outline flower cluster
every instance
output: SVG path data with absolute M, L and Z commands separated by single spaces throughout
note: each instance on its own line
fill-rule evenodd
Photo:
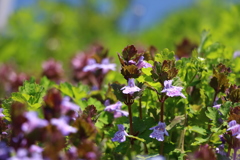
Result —
M 27 120 L 28 121 L 22 124 L 22 128 L 23 132 L 28 133 L 32 132 L 34 129 L 39 128 L 46 127 L 48 124 L 48 122 L 49 121 L 38 118 L 37 113 L 32 111 L 31 112 L 27 112 L 25 113 L 25 117 Z
M 17 73 L 13 67 L 9 65 L 5 64 L 4 64 L 0 66 L 0 89 L 5 89 L 4 90 L 5 94 L 10 94 L 11 92 L 15 92 L 19 89 L 17 88 L 22 85 L 25 80 L 29 79 L 29 77 L 24 73 Z M 1 94 L 2 91 L 0 90 L 0 94 Z
M 1 133 L 1 137 L 6 143 L 10 143 L 12 148 L 6 149 L 5 153 L 9 152 L 9 154 L 3 155 L 1 145 L 0 148 L 0 160 L 4 155 L 5 159 L 32 159 L 36 160 L 49 159 L 67 159 L 72 160 L 81 158 L 86 159 L 90 159 L 87 157 L 95 157 L 95 159 L 101 154 L 93 141 L 96 135 L 96 129 L 91 120 L 90 114 L 92 114 L 90 110 L 81 112 L 81 108 L 77 105 L 70 101 L 69 97 L 62 98 L 59 90 L 55 89 L 50 89 L 44 99 L 44 105 L 40 108 L 38 112 L 32 111 L 27 111 L 26 107 L 24 104 L 17 102 L 12 104 L 11 109 L 11 117 L 12 121 L 10 126 L 11 128 L 11 134 L 9 134 L 9 130 L 4 125 L 4 121 L 1 119 L 5 117 L 2 107 L 0 110 L 0 120 L 1 130 L 6 131 L 9 138 L 5 138 L 6 136 Z M 63 151 L 68 146 L 72 149 L 63 153 Z M 66 136 L 68 136 L 68 140 L 66 142 Z M 41 115 L 41 110 L 43 110 L 43 114 Z M 75 143 L 76 140 L 81 143 Z M 89 146 L 84 149 L 83 146 Z M 40 113 L 40 116 L 37 115 Z
M 111 58 L 107 57 L 108 53 L 108 49 L 107 51 L 103 46 L 99 45 L 93 45 L 86 51 L 81 52 L 75 55 L 71 62 L 73 70 L 73 77 L 76 82 L 82 81 L 81 82 L 81 83 L 90 85 L 92 87 L 96 89 L 101 89 L 102 84 L 105 77 L 107 73 L 111 70 L 116 70 L 116 64 L 112 63 L 109 62 Z

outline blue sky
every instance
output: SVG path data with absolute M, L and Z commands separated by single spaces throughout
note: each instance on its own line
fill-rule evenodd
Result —
M 126 10 L 120 21 L 120 27 L 123 32 L 136 31 L 143 30 L 154 25 L 155 22 L 159 22 L 162 19 L 167 15 L 177 10 L 185 8 L 185 7 L 189 7 L 197 1 L 200 1 L 198 0 L 148 0 L 150 1 L 144 0 L 132 0 L 130 4 Z M 14 8 L 16 9 L 33 4 L 37 0 L 15 0 L 15 4 Z M 111 5 L 111 1 L 102 0 L 98 0 L 99 5 L 102 10 L 106 9 L 107 11 Z M 57 1 L 55 2 L 63 1 L 68 2 L 75 5 L 81 3 L 81 0 L 50 0 L 53 1 Z M 229 0 L 225 2 L 229 2 L 231 3 L 235 2 L 240 2 L 240 0 Z

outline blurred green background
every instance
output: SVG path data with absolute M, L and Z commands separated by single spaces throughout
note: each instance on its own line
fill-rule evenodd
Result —
M 38 0 L 26 2 L 17 0 L 17 5 L 12 10 L 10 15 L 7 20 L 7 24 L 0 29 L 0 63 L 9 63 L 15 65 L 18 70 L 34 76 L 39 76 L 41 72 L 41 65 L 43 61 L 52 57 L 63 62 L 63 66 L 67 70 L 70 65 L 70 60 L 74 54 L 87 49 L 91 44 L 98 43 L 109 49 L 109 54 L 115 58 L 116 64 L 118 62 L 116 53 L 121 52 L 124 47 L 131 44 L 147 48 L 153 44 L 159 51 L 165 48 L 175 51 L 176 45 L 180 43 L 184 37 L 199 45 L 201 32 L 205 29 L 210 31 L 214 39 L 229 47 L 230 51 L 240 50 L 240 8 L 239 1 L 217 1 L 211 0 L 197 1 L 185 1 L 177 2 L 177 0 L 165 1 L 160 2 L 155 0 L 153 2 L 149 2 L 138 0 L 133 1 L 125 0 L 103 0 L 99 1 L 89 0 L 81 0 L 72 2 L 64 0 Z

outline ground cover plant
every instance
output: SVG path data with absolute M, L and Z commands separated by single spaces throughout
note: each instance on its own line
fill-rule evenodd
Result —
M 212 40 L 208 31 L 203 31 L 199 45 L 192 44 L 188 39 L 184 39 L 175 52 L 165 49 L 159 52 L 153 46 L 146 50 L 142 50 L 133 45 L 125 46 L 118 54 L 119 68 L 108 55 L 108 51 L 98 44 L 84 53 L 75 55 L 71 61 L 72 77 L 64 77 L 64 71 L 60 63 L 51 58 L 42 64 L 42 78 L 38 80 L 23 73 L 17 73 L 8 65 L 1 66 L 1 88 L 5 96 L 1 97 L 0 130 L 1 135 L 0 152 L 0 159 L 67 159 L 71 160 L 80 159 L 92 160 L 99 159 L 198 159 L 206 160 L 223 159 L 238 159 L 240 155 L 238 151 L 240 135 L 240 95 L 238 71 L 234 70 L 239 58 L 238 52 L 232 53 L 223 45 Z M 108 79 L 115 79 L 113 82 Z

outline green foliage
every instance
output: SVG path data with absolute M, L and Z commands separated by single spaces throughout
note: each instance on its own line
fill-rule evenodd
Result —
M 62 83 L 58 86 L 59 85 L 54 86 L 59 89 L 65 96 L 69 96 L 69 97 L 73 98 L 73 100 L 77 103 L 83 98 L 87 97 L 87 94 L 89 91 L 88 87 L 80 84 L 77 85 L 79 86 L 74 86 L 67 82 L 63 83 Z
M 19 87 L 19 92 L 12 93 L 12 99 L 13 101 L 17 101 L 22 103 L 26 103 L 28 107 L 29 110 L 37 110 L 41 105 L 42 104 L 44 95 L 45 95 L 50 83 L 47 83 L 47 79 L 45 78 L 41 80 L 42 84 L 47 85 L 45 86 L 41 85 L 41 83 L 39 84 L 38 84 L 34 81 L 36 80 L 32 78 L 31 80 L 27 81 L 24 82 L 23 86 Z
M 224 7 L 223 6 L 212 8 L 212 4 L 205 8 L 206 3 L 213 4 L 206 1 L 200 2 L 192 8 L 181 11 L 176 15 L 170 15 L 161 25 L 138 35 L 128 34 L 132 37 L 127 39 L 118 33 L 116 23 L 129 2 L 125 1 L 121 2 L 113 1 L 113 9 L 108 17 L 95 11 L 96 3 L 92 1 L 85 1 L 82 6 L 71 7 L 62 3 L 56 4 L 51 2 L 39 1 L 37 6 L 23 10 L 19 10 L 11 16 L 9 31 L 0 39 L 1 50 L 0 61 L 11 61 L 21 64 L 19 70 L 29 69 L 29 73 L 37 76 L 40 72 L 40 62 L 50 57 L 63 60 L 64 67 L 68 64 L 72 56 L 77 50 L 81 50 L 94 41 L 98 41 L 106 44 L 112 54 L 120 51 L 123 46 L 129 43 L 136 43 L 136 39 L 148 45 L 153 44 L 161 48 L 170 48 L 161 50 L 151 58 L 144 53 L 139 53 L 133 45 L 127 46 L 119 57 L 123 77 L 120 77 L 120 73 L 111 72 L 105 82 L 111 84 L 106 94 L 106 84 L 101 91 L 92 91 L 84 84 L 73 85 L 69 82 L 57 84 L 43 77 L 38 84 L 33 78 L 26 82 L 8 98 L 1 100 L 1 106 L 4 110 L 5 120 L 11 121 L 10 111 L 12 103 L 16 101 L 26 104 L 27 109 L 40 112 L 48 89 L 53 87 L 59 90 L 59 97 L 68 96 L 81 107 L 80 115 L 72 125 L 78 128 L 78 133 L 67 137 L 67 148 L 71 145 L 70 142 L 77 146 L 87 143 L 98 147 L 104 158 L 114 159 L 130 159 L 137 154 L 139 159 L 146 159 L 156 156 L 160 152 L 163 145 L 162 151 L 167 159 L 185 159 L 188 152 L 195 152 L 200 145 L 207 143 L 215 148 L 221 144 L 220 135 L 227 139 L 232 134 L 225 134 L 228 127 L 228 121 L 234 119 L 239 123 L 238 103 L 240 99 L 238 86 L 239 82 L 239 58 L 232 59 L 233 51 L 239 49 L 238 42 L 239 24 L 236 20 L 240 12 L 239 5 Z M 199 42 L 198 48 L 192 51 L 189 57 L 182 58 L 176 61 L 174 52 L 175 46 L 185 35 L 195 42 Z M 106 99 L 113 101 L 120 101 L 126 103 L 121 109 L 125 111 L 127 107 L 131 107 L 132 115 L 127 117 L 114 118 L 114 112 L 106 112 L 103 104 Z M 182 92 L 187 98 L 169 96 L 161 92 L 164 87 L 164 80 L 173 80 L 173 86 L 182 87 Z M 148 129 L 157 125 L 159 121 L 165 122 L 167 131 L 169 136 L 164 135 L 164 141 L 160 142 L 150 137 L 152 131 Z M 141 88 L 140 92 L 126 95 L 122 93 L 121 89 L 128 78 L 136 78 L 136 85 Z M 117 124 L 124 124 L 127 134 L 125 142 L 119 144 L 111 141 L 117 130 Z M 152 68 L 144 68 L 140 69 L 134 64 L 128 64 L 130 59 L 136 63 L 143 54 L 147 60 L 151 59 Z M 83 134 L 93 141 L 86 142 L 81 139 Z M 216 103 L 221 104 L 219 109 L 211 107 Z M 39 13 L 44 17 L 36 22 Z M 226 142 L 226 146 L 231 149 L 233 145 Z M 216 43 L 212 38 L 222 40 Z M 70 77 L 69 70 L 65 74 Z M 132 120 L 133 129 L 129 124 Z M 24 26 L 31 26 L 30 30 Z M 163 31 L 159 37 L 159 30 Z M 202 38 L 198 37 L 202 31 Z M 225 47 L 222 42 L 231 48 Z M 118 79 L 120 83 L 114 81 Z M 204 21 L 202 16 L 206 17 Z M 48 111 L 51 112 L 51 106 Z
M 189 130 L 191 134 L 191 131 L 204 135 L 206 135 L 206 130 L 200 127 L 196 126 L 188 126 L 187 130 L 188 128 L 188 132 Z
M 164 60 L 175 60 L 175 53 L 173 51 L 169 51 L 169 49 L 165 48 L 164 50 L 159 53 L 155 55 L 154 60 L 158 62 L 163 63 Z

